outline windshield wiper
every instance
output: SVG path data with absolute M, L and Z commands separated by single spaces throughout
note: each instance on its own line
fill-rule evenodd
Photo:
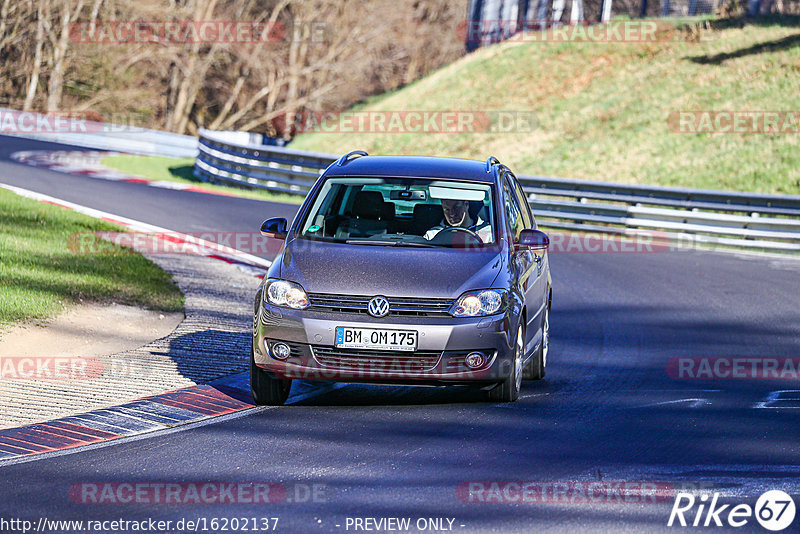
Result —
M 426 243 L 415 242 L 397 241 L 395 246 L 405 246 L 416 247 L 433 248 L 437 248 L 437 245 Z
M 436 245 L 425 243 L 414 242 L 399 240 L 381 240 L 359 239 L 350 239 L 345 242 L 348 244 L 367 245 L 390 246 L 406 246 L 430 248 L 436 247 Z
M 359 239 L 350 239 L 346 240 L 346 244 L 368 245 L 389 246 L 395 246 L 396 241 L 379 240 Z

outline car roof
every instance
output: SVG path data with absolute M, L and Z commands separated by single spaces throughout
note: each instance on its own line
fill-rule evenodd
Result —
M 495 172 L 486 172 L 486 162 L 482 161 L 456 158 L 421 156 L 362 156 L 346 160 L 341 166 L 335 163 L 326 172 L 325 177 L 342 176 L 366 176 L 427 178 L 465 180 L 491 183 L 495 183 Z

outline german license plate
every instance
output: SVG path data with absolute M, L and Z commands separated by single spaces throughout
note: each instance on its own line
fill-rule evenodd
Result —
M 342 348 L 405 351 L 416 351 L 418 338 L 418 331 L 362 328 L 342 327 L 336 327 L 335 347 Z

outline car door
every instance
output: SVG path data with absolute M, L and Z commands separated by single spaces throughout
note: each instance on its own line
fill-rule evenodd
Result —
M 520 289 L 524 296 L 527 310 L 526 341 L 526 354 L 541 341 L 541 324 L 543 317 L 545 298 L 547 287 L 546 264 L 547 260 L 545 252 L 536 252 L 526 249 L 514 251 L 514 264 L 518 268 Z M 536 229 L 536 224 L 525 195 L 519 183 L 511 173 L 506 176 L 506 193 L 510 199 L 506 201 L 511 203 L 512 214 L 509 217 L 509 222 L 514 221 L 512 231 L 514 242 L 518 243 L 520 232 L 524 229 Z M 516 212 L 516 218 L 512 213 Z

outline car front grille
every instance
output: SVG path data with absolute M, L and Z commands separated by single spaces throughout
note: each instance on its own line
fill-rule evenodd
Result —
M 453 303 L 453 299 L 429 298 L 387 297 L 390 305 L 388 316 L 449 316 L 448 311 Z M 308 309 L 322 311 L 333 311 L 345 313 L 368 314 L 367 307 L 372 296 L 350 296 L 330 294 L 310 293 L 309 297 L 311 304 Z
M 413 352 L 365 350 L 357 349 L 342 349 L 326 346 L 313 345 L 312 349 L 315 358 L 321 366 L 350 371 L 391 372 L 423 372 L 432 370 L 437 364 L 442 352 L 434 351 L 419 351 Z

